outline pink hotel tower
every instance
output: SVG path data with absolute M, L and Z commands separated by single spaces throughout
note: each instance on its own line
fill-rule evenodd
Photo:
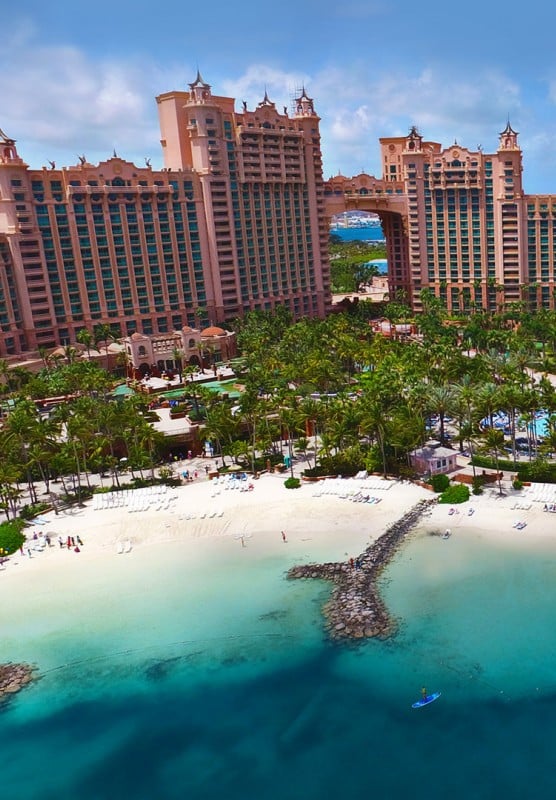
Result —
M 287 305 L 294 317 L 326 315 L 331 306 L 327 247 L 330 215 L 352 208 L 378 212 L 386 238 L 391 292 L 407 300 L 417 312 L 422 307 L 421 290 L 428 287 L 453 310 L 494 309 L 518 301 L 533 307 L 555 307 L 556 196 L 525 196 L 522 185 L 522 156 L 517 134 L 508 123 L 493 154 L 425 141 L 415 127 L 405 137 L 381 138 L 382 178 L 363 174 L 350 178 L 339 175 L 323 183 L 318 115 L 303 89 L 290 116 L 265 97 L 254 110 L 234 111 L 234 99 L 214 96 L 199 74 L 188 90 L 165 93 L 157 98 L 165 166 L 160 171 L 139 167 L 116 156 L 95 166 L 81 156 L 76 166 L 31 170 L 18 154 L 14 141 L 0 131 L 0 358 L 16 357 L 46 347 L 75 342 L 78 330 L 108 323 L 118 336 L 165 334 L 197 322 L 225 323 L 251 310 Z
M 266 95 L 253 111 L 234 112 L 234 99 L 214 96 L 199 74 L 187 91 L 176 91 L 157 96 L 165 167 L 160 171 L 138 166 L 115 156 L 95 166 L 81 156 L 76 166 L 31 170 L 18 154 L 14 141 L 0 131 L 0 357 L 16 356 L 45 347 L 75 342 L 78 330 L 108 323 L 118 335 L 168 333 L 199 321 L 224 323 L 251 310 L 287 305 L 294 317 L 325 315 L 330 305 L 327 218 L 325 212 L 318 117 L 304 90 L 296 100 L 293 114 L 280 113 Z
M 349 208 L 372 211 L 379 214 L 386 239 L 390 293 L 405 299 L 417 311 L 422 309 L 421 290 L 427 288 L 444 301 L 448 309 L 460 312 L 473 309 L 496 309 L 518 302 L 530 308 L 555 307 L 556 239 L 556 195 L 525 195 L 522 182 L 522 152 L 518 144 L 518 135 L 508 123 L 500 135 L 497 152 L 470 151 L 456 143 L 444 149 L 436 142 L 425 141 L 414 126 L 406 137 L 380 138 L 383 177 L 379 179 L 363 174 L 349 179 L 340 175 L 325 183 L 325 196 L 328 214 L 333 214 Z

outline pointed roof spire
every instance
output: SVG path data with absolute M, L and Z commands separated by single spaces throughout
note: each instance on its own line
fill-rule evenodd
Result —
M 296 114 L 302 116 L 314 116 L 315 114 L 313 103 L 313 99 L 309 97 L 307 93 L 304 85 L 303 85 L 301 93 L 299 97 L 294 100 L 295 104 Z
M 511 126 L 509 116 L 508 117 L 507 123 L 505 128 L 500 134 L 500 136 L 507 135 L 517 135 L 517 132 L 513 130 Z
M 199 87 L 206 88 L 210 88 L 209 84 L 204 81 L 202 77 L 199 69 L 197 69 L 197 74 L 195 80 L 191 83 L 189 85 L 191 89 Z
M 15 140 L 7 136 L 1 128 L 0 129 L 0 142 L 4 144 L 14 144 Z

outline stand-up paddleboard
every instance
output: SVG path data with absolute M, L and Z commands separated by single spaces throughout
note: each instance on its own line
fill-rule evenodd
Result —
M 419 708 L 423 706 L 427 705 L 433 702 L 441 696 L 441 692 L 435 692 L 425 696 L 419 700 L 412 704 L 412 708 Z

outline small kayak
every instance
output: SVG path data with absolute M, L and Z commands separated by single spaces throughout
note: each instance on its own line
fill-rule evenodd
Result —
M 429 704 L 433 702 L 441 696 L 441 692 L 434 692 L 434 693 L 427 695 L 419 700 L 412 704 L 412 708 L 419 708 Z

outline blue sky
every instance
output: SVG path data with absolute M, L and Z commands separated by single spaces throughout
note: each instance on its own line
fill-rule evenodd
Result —
M 82 153 L 94 164 L 114 152 L 141 165 L 149 156 L 154 167 L 162 166 L 155 95 L 173 89 L 186 89 L 198 68 L 215 93 L 235 97 L 238 111 L 244 99 L 252 109 L 266 92 L 279 108 L 289 105 L 296 89 L 304 84 L 320 115 L 325 178 L 340 172 L 347 176 L 364 171 L 380 176 L 379 137 L 405 135 L 414 123 L 426 139 L 491 152 L 497 148 L 498 136 L 509 118 L 524 152 L 524 188 L 527 193 L 556 193 L 556 60 L 553 56 L 554 7 L 547 3 L 516 7 L 493 0 L 474 0 L 448 5 L 437 0 L 336 0 L 283 0 L 276 4 L 248 1 L 197 3 L 169 0 L 158 5 L 142 0 L 96 0 L 82 5 L 66 0 L 20 0 L 2 13 L 2 36 L 0 40 L 0 127 L 18 142 L 19 152 L 33 168 L 55 160 L 59 166 L 75 163 Z

